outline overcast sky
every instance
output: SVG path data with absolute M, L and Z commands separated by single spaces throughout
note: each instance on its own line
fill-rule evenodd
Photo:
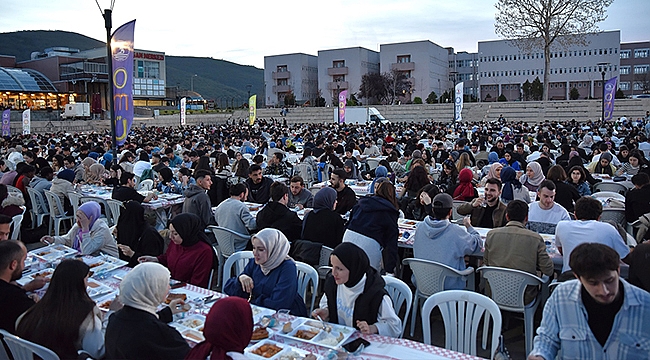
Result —
M 262 0 L 236 1 L 216 0 L 155 1 L 149 0 L 114 0 L 113 29 L 126 22 L 136 18 L 135 43 L 137 48 L 164 52 L 168 55 L 210 57 L 263 68 L 263 56 L 300 52 L 315 55 L 320 50 L 359 46 L 378 51 L 379 44 L 420 40 L 429 40 L 443 47 L 453 46 L 456 51 L 477 52 L 477 41 L 498 39 L 494 32 L 495 0 L 401 0 L 328 0 L 315 3 L 295 0 L 272 1 Z M 105 40 L 105 30 L 100 11 L 94 0 L 33 0 L 23 3 L 19 1 L 1 0 L 0 33 L 22 30 L 64 30 L 79 33 L 100 40 Z M 615 0 L 608 10 L 608 19 L 599 25 L 602 30 L 621 30 L 621 42 L 650 40 L 650 0 Z M 103 8 L 109 6 L 111 0 L 99 0 Z

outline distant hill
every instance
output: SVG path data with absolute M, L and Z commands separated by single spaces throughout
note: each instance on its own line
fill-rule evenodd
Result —
M 194 90 L 199 93 L 206 99 L 214 99 L 217 104 L 231 102 L 233 98 L 236 106 L 247 102 L 247 85 L 251 84 L 251 94 L 258 94 L 258 103 L 263 102 L 264 91 L 263 70 L 252 66 L 241 65 L 227 61 L 208 58 L 173 56 L 166 56 L 166 66 L 167 86 L 177 86 L 182 90 L 191 89 L 191 78 L 196 74 L 193 80 Z M 62 31 L 54 31 L 34 30 L 4 33 L 0 33 L 0 55 L 8 55 L 15 56 L 18 62 L 29 60 L 32 52 L 41 51 L 48 47 L 63 46 L 85 50 L 105 46 L 104 42 L 77 33 Z M 144 49 L 155 51 L 165 51 L 165 49 Z

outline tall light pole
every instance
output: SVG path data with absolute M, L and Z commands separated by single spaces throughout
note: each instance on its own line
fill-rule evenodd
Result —
M 453 86 L 451 94 L 452 94 L 453 112 L 453 118 L 452 122 L 455 122 L 457 117 L 456 110 L 455 89 L 457 78 L 458 71 L 451 71 L 450 74 L 451 79 L 452 77 Z
M 194 87 L 193 82 L 194 77 L 199 77 L 197 76 L 199 75 L 195 74 L 190 77 L 191 81 L 191 89 L 192 93 L 194 91 Z
M 248 95 L 247 99 L 247 103 L 248 102 L 250 98 L 250 94 L 251 92 L 252 86 L 251 84 L 247 84 L 246 87 Z M 249 105 L 250 107 L 250 104 Z
M 605 62 L 604 62 L 596 64 L 601 68 L 602 81 L 601 86 L 602 90 L 601 109 L 601 121 L 605 122 L 605 81 L 606 69 L 609 64 L 610 63 Z
M 336 80 L 337 88 L 336 102 L 337 108 L 336 112 L 337 111 L 338 122 L 340 125 L 340 116 L 339 105 L 340 87 L 340 79 L 337 78 Z
M 111 0 L 111 5 L 109 9 L 104 9 L 103 13 L 98 1 L 96 0 L 99 9 L 104 19 L 106 34 L 106 50 L 107 52 L 106 59 L 108 70 L 108 88 L 109 100 L 108 98 L 110 119 L 112 144 L 113 164 L 117 164 L 117 143 L 114 116 L 114 99 L 113 78 L 112 49 L 111 45 L 112 37 L 111 31 L 112 29 L 112 11 L 115 0 Z

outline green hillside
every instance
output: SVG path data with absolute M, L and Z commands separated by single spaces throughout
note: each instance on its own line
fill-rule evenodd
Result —
M 247 85 L 251 84 L 251 94 L 258 94 L 258 103 L 263 101 L 264 84 L 263 79 L 263 70 L 250 66 L 236 64 L 228 61 L 205 58 L 174 56 L 166 56 L 166 68 L 167 86 L 177 86 L 182 90 L 191 89 L 191 77 L 194 77 L 194 90 L 199 93 L 206 99 L 214 99 L 217 105 L 221 103 L 231 103 L 233 99 L 236 106 L 247 102 Z M 46 48 L 60 46 L 75 48 L 83 50 L 104 46 L 104 42 L 77 33 L 62 31 L 54 31 L 35 30 L 4 33 L 0 33 L 0 55 L 8 55 L 15 56 L 18 62 L 28 60 L 33 51 L 42 51 Z M 165 49 L 145 49 L 156 51 L 165 51 Z

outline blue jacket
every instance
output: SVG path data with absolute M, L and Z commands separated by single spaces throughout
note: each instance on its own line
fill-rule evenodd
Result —
M 308 316 L 306 307 L 303 299 L 298 293 L 298 285 L 296 265 L 292 260 L 286 260 L 267 275 L 264 275 L 259 265 L 255 264 L 254 258 L 250 260 L 242 273 L 250 276 L 253 280 L 253 294 L 250 303 L 256 305 L 274 310 L 289 309 L 291 314 L 304 317 Z M 248 298 L 249 294 L 243 291 L 239 276 L 228 279 L 224 287 L 224 291 L 227 295 Z
M 377 196 L 368 196 L 360 198 L 352 209 L 347 229 L 371 238 L 377 241 L 384 250 L 383 256 L 384 262 L 384 267 L 388 272 L 392 272 L 398 260 L 398 253 L 397 255 L 399 230 L 397 224 L 399 213 L 397 209 L 387 199 Z

